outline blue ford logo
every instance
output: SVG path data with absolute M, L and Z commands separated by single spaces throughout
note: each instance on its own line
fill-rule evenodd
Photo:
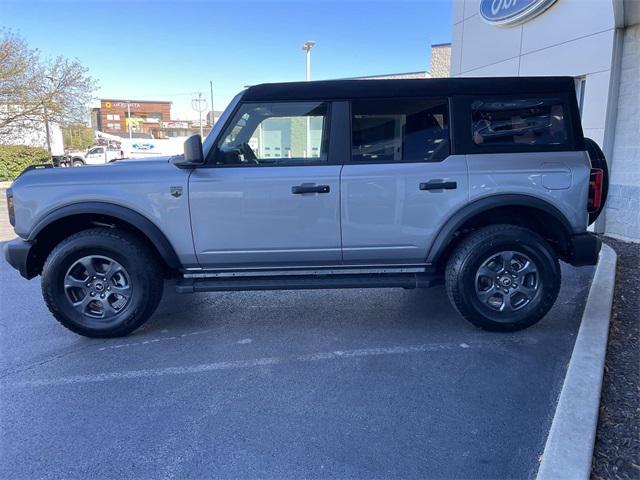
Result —
M 131 146 L 135 149 L 142 150 L 150 150 L 154 148 L 154 145 L 146 143 L 142 143 L 140 144 L 136 143 Z
M 489 23 L 498 26 L 511 26 L 523 23 L 528 20 L 540 14 L 552 5 L 557 0 L 481 0 L 480 7 L 480 14 L 483 19 Z

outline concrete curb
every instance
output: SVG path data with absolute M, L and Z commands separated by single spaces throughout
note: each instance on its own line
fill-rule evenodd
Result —
M 570 361 L 537 476 L 537 480 L 578 479 L 587 480 L 590 476 L 599 409 L 601 391 L 615 281 L 617 257 L 612 248 L 603 244 L 595 273 Z

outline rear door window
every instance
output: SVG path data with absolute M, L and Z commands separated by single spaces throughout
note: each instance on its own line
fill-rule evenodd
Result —
M 568 141 L 567 120 L 565 114 L 563 103 L 559 98 L 487 98 L 474 100 L 471 104 L 472 124 L 472 135 L 473 143 L 481 148 L 495 146 L 513 147 L 562 146 L 567 145 Z
M 449 155 L 448 103 L 446 99 L 376 99 L 374 100 L 356 100 L 352 102 L 352 161 L 371 163 L 439 161 Z

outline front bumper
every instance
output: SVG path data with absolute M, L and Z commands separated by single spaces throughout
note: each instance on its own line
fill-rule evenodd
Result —
M 31 243 L 21 239 L 15 239 L 5 243 L 3 249 L 5 260 L 25 278 L 29 279 L 34 277 L 35 275 L 28 270 L 28 262 L 29 254 L 33 245 Z
M 569 255 L 567 261 L 571 265 L 576 266 L 595 265 L 597 264 L 602 243 L 599 237 L 592 233 L 591 232 L 571 236 L 569 244 Z

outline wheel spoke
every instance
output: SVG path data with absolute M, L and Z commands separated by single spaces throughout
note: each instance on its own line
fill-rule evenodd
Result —
M 83 297 L 83 299 L 77 302 L 73 303 L 72 304 L 74 308 L 84 314 L 87 306 L 94 298 L 87 294 Z
M 104 275 L 109 281 L 113 275 L 118 272 L 122 270 L 123 268 L 120 264 L 114 261 L 111 261 L 108 265 L 105 272 L 104 271 Z
M 497 290 L 494 284 L 488 289 L 483 291 L 479 291 L 478 290 L 477 295 L 481 302 L 486 303 L 497 291 Z
M 81 259 L 80 259 L 79 263 L 83 266 L 89 276 L 92 277 L 96 275 L 96 272 L 95 267 L 93 263 L 93 257 L 85 257 Z
M 103 309 L 103 317 L 109 317 L 114 315 L 118 313 L 118 312 L 110 303 L 107 299 L 101 301 Z
M 520 269 L 517 273 L 522 275 L 525 276 L 529 274 L 530 273 L 537 273 L 537 269 L 534 263 L 530 261 L 527 260 L 525 264 L 522 269 Z
M 504 294 L 503 297 L 503 305 L 501 311 L 504 312 L 509 313 L 513 311 L 514 309 L 513 305 L 511 301 L 511 295 L 509 294 Z
M 130 285 L 126 285 L 121 287 L 120 286 L 116 286 L 112 284 L 111 287 L 111 291 L 126 298 L 127 299 L 130 297 L 131 293 L 131 289 Z
M 493 281 L 495 279 L 497 272 L 489 268 L 489 267 L 485 262 L 478 270 L 478 276 L 488 277 L 489 278 Z
M 529 287 L 525 285 L 519 285 L 516 290 L 518 292 L 526 297 L 529 301 L 534 298 L 535 294 L 537 293 L 537 289 L 534 287 Z
M 65 288 L 79 288 L 83 290 L 84 291 L 85 289 L 87 280 L 80 280 L 69 275 L 67 275 L 64 281 L 64 284 Z
M 507 252 L 502 252 L 500 256 L 502 263 L 502 270 L 500 271 L 509 271 L 514 254 L 514 252 L 510 251 L 505 251 Z

